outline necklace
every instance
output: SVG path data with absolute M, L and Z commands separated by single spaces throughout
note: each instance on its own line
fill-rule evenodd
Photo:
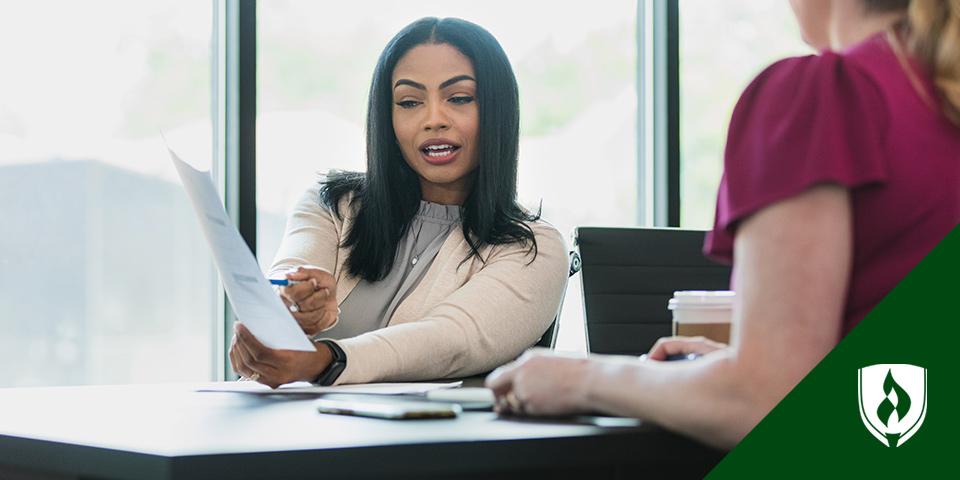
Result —
M 419 236 L 422 230 L 423 225 L 422 220 L 415 235 L 414 244 L 412 250 L 416 250 L 419 239 Z M 412 265 L 416 265 L 418 262 L 420 257 L 426 249 L 426 247 L 418 253 L 414 253 L 411 262 Z

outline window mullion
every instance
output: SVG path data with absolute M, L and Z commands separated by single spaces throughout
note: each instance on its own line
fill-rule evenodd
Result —
M 225 208 L 253 254 L 256 255 L 256 14 L 256 0 L 224 0 L 217 3 L 218 26 L 224 32 L 218 36 L 218 72 L 223 80 L 222 89 L 217 96 L 219 104 L 217 115 L 218 154 L 214 157 L 218 160 L 215 170 Z M 225 379 L 234 376 L 226 355 L 229 340 L 232 335 L 232 325 L 236 319 L 221 285 L 219 292 L 220 299 L 217 356 L 218 379 Z

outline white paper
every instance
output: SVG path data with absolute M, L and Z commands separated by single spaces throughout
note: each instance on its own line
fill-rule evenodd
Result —
M 197 170 L 184 162 L 168 147 L 171 157 L 189 197 L 206 239 L 229 300 L 238 318 L 259 341 L 269 348 L 304 351 L 315 351 L 313 344 L 307 337 L 262 273 L 254 256 L 224 209 L 209 172 Z
M 389 395 L 414 394 L 425 394 L 432 391 L 456 388 L 462 385 L 462 381 L 443 383 L 378 383 L 329 386 L 314 386 L 306 382 L 300 382 L 284 385 L 276 389 L 251 381 L 237 381 L 235 382 L 223 382 L 211 387 L 197 390 L 203 392 L 227 392 L 248 393 L 264 395 L 301 394 L 314 394 L 339 393 Z

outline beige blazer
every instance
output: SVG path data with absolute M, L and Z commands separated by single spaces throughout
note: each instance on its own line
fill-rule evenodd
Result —
M 337 342 L 347 355 L 347 365 L 336 384 L 388 381 L 414 381 L 469 376 L 488 371 L 513 359 L 536 342 L 554 319 L 568 278 L 568 250 L 562 235 L 546 222 L 531 223 L 539 250 L 535 260 L 526 248 L 516 244 L 484 246 L 479 250 L 486 263 L 475 257 L 460 265 L 470 250 L 460 228 L 456 228 L 448 237 L 422 281 L 397 308 L 387 327 Z M 284 237 L 269 275 L 274 276 L 292 267 L 310 264 L 331 271 L 337 280 L 337 299 L 340 304 L 360 280 L 344 271 L 349 251 L 339 247 L 349 230 L 354 214 L 346 197 L 341 202 L 340 211 L 345 217 L 342 221 L 330 210 L 320 206 L 318 199 L 319 187 L 315 185 L 306 191 L 288 221 Z

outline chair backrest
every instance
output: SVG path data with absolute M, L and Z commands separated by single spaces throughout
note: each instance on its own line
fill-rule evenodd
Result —
M 556 315 L 554 320 L 539 340 L 534 346 L 538 347 L 555 348 L 559 328 L 558 324 L 562 309 L 568 283 L 568 281 L 564 287 Z M 572 250 L 569 254 L 569 266 L 568 279 L 581 270 L 581 261 L 578 252 Z
M 708 259 L 702 252 L 705 231 L 670 228 L 622 228 L 580 227 L 575 230 L 574 241 L 581 258 L 581 281 L 586 330 L 587 350 L 594 353 L 639 355 L 648 351 L 658 338 L 671 335 L 672 315 L 667 306 L 674 292 L 680 290 L 729 290 L 731 268 Z

